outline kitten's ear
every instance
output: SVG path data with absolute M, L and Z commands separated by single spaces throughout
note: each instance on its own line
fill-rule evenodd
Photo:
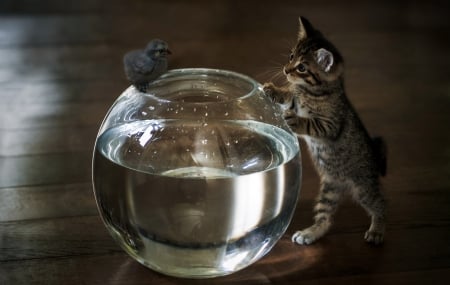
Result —
M 299 41 L 303 40 L 307 38 L 307 34 L 305 25 L 304 23 L 306 19 L 300 16 L 299 19 L 299 24 L 298 41 Z
M 312 25 L 305 17 L 301 16 L 299 18 L 299 24 L 298 41 L 301 41 L 307 38 L 308 37 L 310 37 L 317 32 L 313 27 Z
M 333 66 L 334 60 L 333 54 L 329 51 L 323 48 L 321 48 L 315 52 L 315 57 L 318 64 L 322 67 L 325 72 L 329 72 L 332 66 Z

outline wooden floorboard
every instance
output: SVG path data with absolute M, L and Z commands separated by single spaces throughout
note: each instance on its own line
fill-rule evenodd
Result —
M 86 152 L 58 153 L 41 155 L 10 157 L 2 157 L 0 161 L 0 169 L 2 169 L 0 176 L 0 188 L 11 187 L 48 185 L 66 183 L 77 183 L 90 181 L 91 174 L 91 170 L 92 151 Z M 89 142 L 93 146 L 93 142 Z
M 92 186 L 89 181 L 88 183 L 79 183 L 71 184 L 67 183 L 58 185 L 58 184 L 43 186 L 20 187 L 4 188 L 0 188 L 0 207 L 2 211 L 0 218 L 0 222 L 10 222 L 15 221 L 19 223 L 28 220 L 33 220 L 57 218 L 76 216 L 85 216 L 98 214 L 93 196 Z M 7 232 L 3 231 L 4 235 Z

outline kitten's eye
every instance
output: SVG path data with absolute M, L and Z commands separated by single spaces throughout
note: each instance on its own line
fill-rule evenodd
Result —
M 294 54 L 292 52 L 289 57 L 289 59 L 291 62 L 294 58 Z
M 304 64 L 301 63 L 296 67 L 297 71 L 302 73 L 306 71 L 306 68 Z

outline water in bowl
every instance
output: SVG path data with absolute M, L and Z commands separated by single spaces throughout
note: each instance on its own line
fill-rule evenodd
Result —
M 205 122 L 180 120 L 148 120 L 123 125 L 107 130 L 98 138 L 94 156 L 94 182 L 96 198 L 102 217 L 110 232 L 126 251 L 144 265 L 168 275 L 199 278 L 225 275 L 247 266 L 267 253 L 285 231 L 290 221 L 297 199 L 300 180 L 300 165 L 297 140 L 284 130 L 271 125 L 253 121 L 229 121 Z

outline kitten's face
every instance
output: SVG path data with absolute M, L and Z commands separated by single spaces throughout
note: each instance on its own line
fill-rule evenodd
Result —
M 295 84 L 310 85 L 312 86 L 321 84 L 323 80 L 328 80 L 332 72 L 336 71 L 334 67 L 334 58 L 332 53 L 325 49 L 321 48 L 316 50 L 312 49 L 306 51 L 306 52 L 301 49 L 301 43 L 290 53 L 289 62 L 284 66 L 283 71 L 289 82 Z
M 303 18 L 300 18 L 300 28 L 298 36 L 298 42 L 295 48 L 291 51 L 288 63 L 284 66 L 283 71 L 287 79 L 291 84 L 295 84 L 312 87 L 313 86 L 319 86 L 327 81 L 332 81 L 342 74 L 342 62 L 340 55 L 335 55 L 329 50 L 332 49 L 330 45 L 317 30 L 315 30 L 307 20 Z
M 283 71 L 288 81 L 293 84 L 308 85 L 315 85 L 320 84 L 321 81 L 317 74 L 318 72 L 317 67 L 313 59 L 307 54 L 300 54 L 294 49 L 289 56 L 289 62 L 284 66 Z

